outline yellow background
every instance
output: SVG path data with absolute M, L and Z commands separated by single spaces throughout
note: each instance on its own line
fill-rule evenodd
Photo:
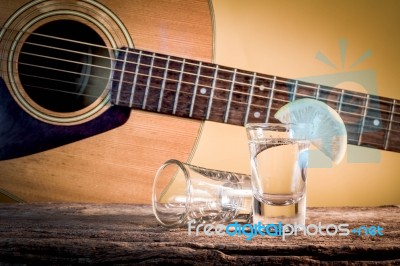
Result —
M 400 67 L 400 1 L 314 1 L 310 0 L 296 1 L 277 1 L 213 0 L 213 5 L 215 16 L 214 27 L 215 63 L 289 78 L 320 77 L 339 73 L 368 70 L 376 74 L 377 95 L 400 99 L 398 80 Z M 309 206 L 370 206 L 390 204 L 400 204 L 400 177 L 399 172 L 400 154 L 348 145 L 348 154 L 370 158 L 378 156 L 379 162 L 366 163 L 360 158 L 363 163 L 355 163 L 346 157 L 342 163 L 329 168 L 309 168 L 307 198 Z M 190 162 L 202 166 L 246 173 L 249 173 L 248 154 L 244 128 L 206 122 L 194 156 Z M 344 80 L 337 86 L 346 89 L 368 92 L 367 88 L 351 80 Z M 354 68 L 349 67 L 368 50 L 373 53 Z M 318 52 L 324 54 L 336 67 L 329 66 L 316 58 Z M 344 63 L 341 60 L 341 50 L 339 44 L 341 40 L 346 40 L 347 46 Z M 328 79 L 322 82 L 331 85 L 332 81 Z

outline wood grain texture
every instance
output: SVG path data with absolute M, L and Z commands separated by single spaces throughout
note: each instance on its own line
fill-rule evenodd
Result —
M 113 202 L 136 203 L 150 202 L 152 180 L 159 166 L 167 160 L 173 158 L 184 161 L 189 157 L 194 146 L 201 126 L 201 122 L 136 111 L 132 111 L 130 118 L 125 125 L 119 128 L 91 138 L 55 149 L 30 156 L 0 162 L 0 187 L 25 201 Z M 212 60 L 212 24 L 209 3 L 205 1 L 174 1 L 170 0 L 152 1 L 101 1 L 121 19 L 130 33 L 136 47 L 207 61 Z M 7 1 L 0 14 L 0 25 L 26 1 Z
M 168 230 L 158 225 L 148 205 L 109 204 L 2 204 L 0 208 L 0 263 L 75 264 L 79 263 L 90 264 L 108 263 L 119 264 L 141 264 L 148 265 L 168 263 L 194 265 L 241 265 L 245 264 L 298 265 L 398 265 L 400 261 L 400 232 L 398 226 L 400 215 L 400 206 L 392 206 L 369 208 L 307 208 L 307 224 L 314 223 L 331 224 L 348 223 L 350 228 L 362 226 L 379 225 L 384 228 L 384 236 L 359 236 L 351 234 L 347 236 L 290 236 L 284 241 L 278 237 L 265 237 L 257 236 L 250 241 L 245 240 L 243 236 L 217 236 L 193 235 L 189 236 L 186 228 Z

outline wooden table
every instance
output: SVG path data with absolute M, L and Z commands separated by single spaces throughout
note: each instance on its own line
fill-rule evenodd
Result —
M 47 203 L 43 204 L 0 204 L 0 264 L 16 263 L 57 264 L 93 264 L 102 263 L 125 264 L 157 264 L 172 263 L 202 265 L 237 264 L 300 264 L 333 264 L 340 262 L 347 265 L 384 264 L 400 264 L 400 206 L 391 206 L 363 208 L 307 208 L 307 224 L 336 224 L 347 223 L 350 229 L 366 226 L 379 226 L 383 228 L 383 236 L 359 236 L 353 233 L 346 236 L 307 236 L 301 235 L 288 237 L 283 241 L 281 237 L 257 236 L 248 242 L 244 236 L 207 236 L 203 233 L 197 236 L 193 232 L 188 236 L 187 227 L 167 230 L 159 225 L 154 217 L 150 206 L 140 205 L 108 204 L 57 204 Z

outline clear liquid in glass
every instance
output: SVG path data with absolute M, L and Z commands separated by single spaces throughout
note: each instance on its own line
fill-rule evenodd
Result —
M 308 160 L 308 141 L 303 141 L 286 138 L 269 138 L 271 139 L 254 140 L 249 142 L 251 155 L 252 182 L 254 199 L 253 206 L 253 223 L 261 222 L 263 224 L 276 224 L 280 222 L 284 224 L 305 224 L 306 189 L 306 175 Z

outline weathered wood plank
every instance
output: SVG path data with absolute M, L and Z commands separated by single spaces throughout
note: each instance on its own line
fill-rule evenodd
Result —
M 172 229 L 168 230 L 158 225 L 152 213 L 150 206 L 121 204 L 0 204 L 0 264 L 17 263 L 49 263 L 53 264 L 78 263 L 92 264 L 105 263 L 132 264 L 151 264 L 172 263 L 202 265 L 215 264 L 257 264 L 261 263 L 278 264 L 332 264 L 340 262 L 347 265 L 376 264 L 400 264 L 400 206 L 360 208 L 308 208 L 307 213 L 307 224 L 333 224 L 348 223 L 350 229 L 364 225 L 369 226 L 374 225 L 383 227 L 384 236 L 359 236 L 352 234 L 345 236 L 312 236 L 308 237 L 301 235 L 289 237 L 284 241 L 279 237 L 257 236 L 248 242 L 244 236 L 207 236 L 203 234 L 196 236 L 194 231 L 190 237 L 186 228 Z

